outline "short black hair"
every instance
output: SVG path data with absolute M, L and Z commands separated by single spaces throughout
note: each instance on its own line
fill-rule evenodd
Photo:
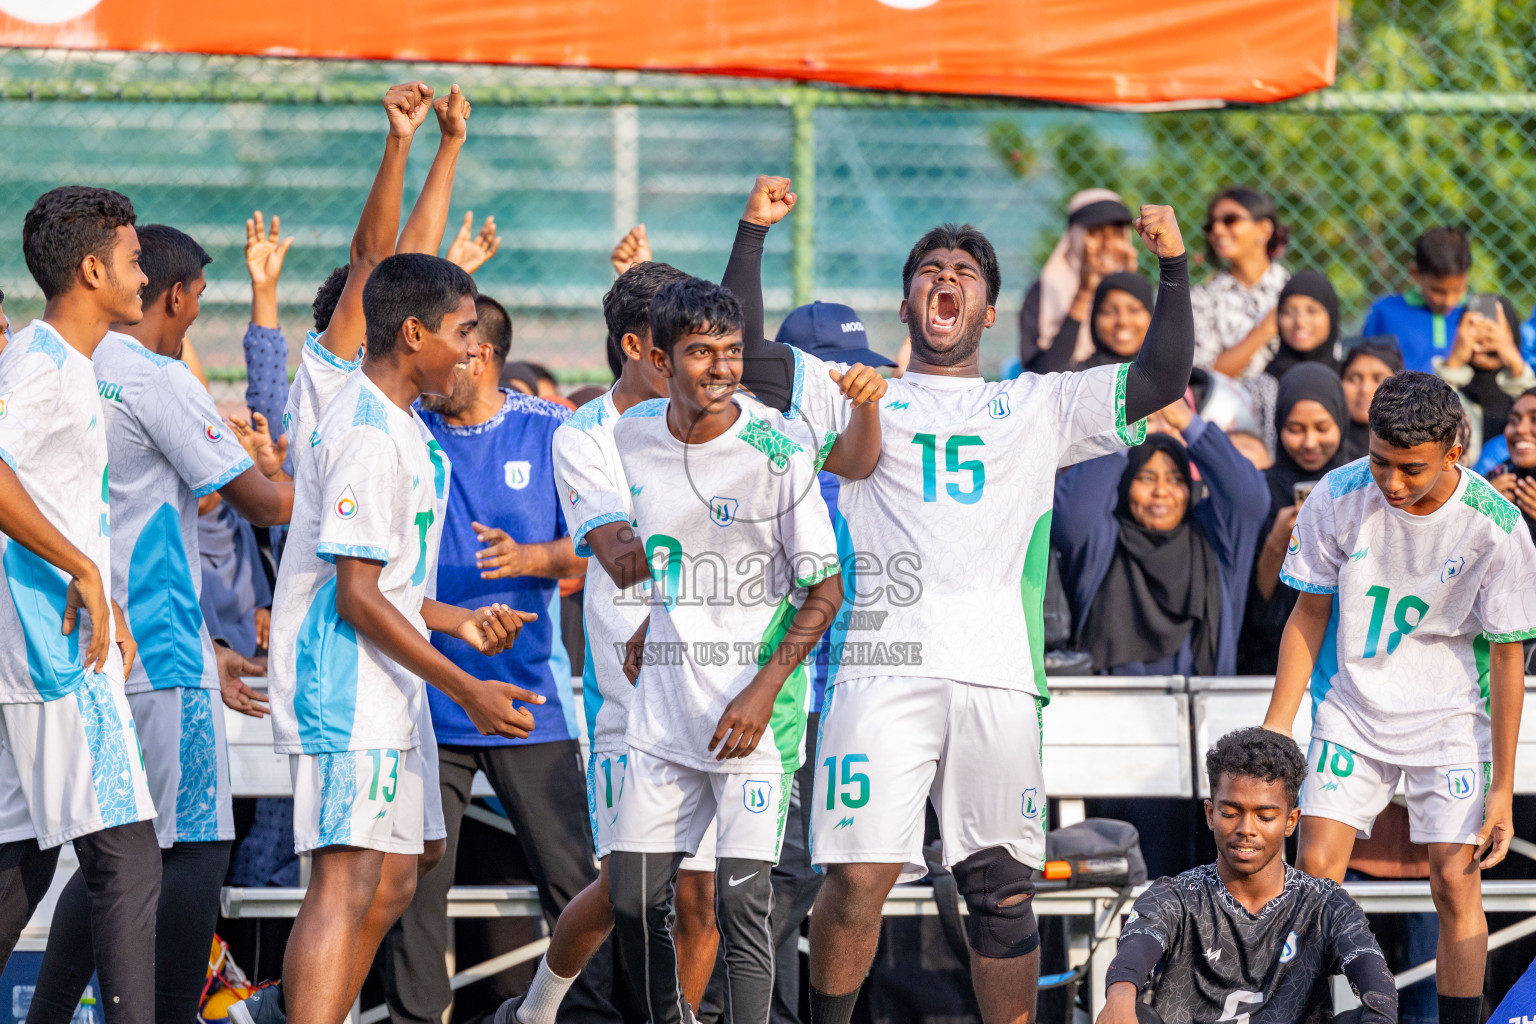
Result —
M 212 258 L 197 241 L 176 228 L 159 224 L 149 224 L 137 229 L 141 249 L 140 268 L 149 280 L 140 293 L 145 305 L 156 300 L 174 285 L 180 283 L 186 289 L 203 272 L 203 268 L 212 262 Z
M 946 223 L 929 230 L 912 248 L 903 267 L 903 298 L 909 293 L 911 281 L 924 257 L 929 253 L 941 249 L 957 249 L 967 253 L 977 260 L 987 285 L 987 300 L 989 305 L 994 305 L 1000 292 L 1001 280 L 996 253 L 991 243 L 981 231 L 968 223 L 957 226 L 952 223 Z
M 513 339 L 513 326 L 506 309 L 500 302 L 484 294 L 478 294 L 475 304 L 478 321 L 476 329 L 477 337 L 491 345 L 497 365 L 504 363 L 509 354 Z
M 1448 449 L 1457 442 L 1463 411 L 1461 402 L 1455 390 L 1437 375 L 1420 371 L 1403 371 L 1384 380 L 1373 397 L 1368 416 L 1370 430 L 1388 444 L 1398 448 L 1409 448 L 1431 441 L 1441 443 Z
M 607 328 L 606 354 L 610 368 L 616 378 L 622 374 L 624 358 L 621 343 L 623 336 L 630 333 L 638 335 L 649 332 L 649 313 L 652 302 L 659 290 L 689 275 L 666 263 L 649 261 L 635 264 L 618 277 L 603 299 L 603 310 Z
M 407 253 L 389 256 L 374 268 L 364 288 L 363 305 L 366 322 L 366 343 L 369 356 L 381 356 L 393 351 L 398 333 L 406 320 L 414 318 L 429 330 L 438 330 L 444 316 L 456 309 L 464 297 L 476 298 L 478 293 L 471 276 L 460 267 L 442 258 L 420 253 Z
M 1272 227 L 1271 237 L 1266 244 L 1266 254 L 1271 258 L 1275 257 L 1286 244 L 1289 238 L 1289 229 L 1280 221 L 1276 205 L 1270 195 L 1254 188 L 1240 185 L 1227 187 L 1213 197 L 1208 207 L 1208 214 L 1219 201 L 1228 200 L 1241 205 L 1255 222 L 1268 220 Z M 1212 266 L 1220 267 L 1221 263 L 1207 233 L 1206 242 L 1208 258 Z
M 73 286 L 80 263 L 87 254 L 107 261 L 117 228 L 136 224 L 136 215 L 130 199 L 120 193 L 109 189 L 73 185 L 55 188 L 39 197 L 23 219 L 22 245 L 26 264 L 47 300 L 64 293 Z
M 314 330 L 318 333 L 322 333 L 327 329 L 348 279 L 350 271 L 349 265 L 342 265 L 333 269 L 317 291 L 312 307 L 314 322 Z
M 1458 228 L 1447 226 L 1438 226 L 1428 230 L 1415 241 L 1413 265 L 1418 272 L 1428 275 L 1440 277 L 1466 274 L 1470 271 L 1472 259 L 1470 245 L 1466 234 Z
M 1205 762 L 1211 796 L 1215 799 L 1222 774 L 1259 779 L 1267 783 L 1281 781 L 1287 798 L 1287 810 L 1298 806 L 1298 795 L 1306 774 L 1306 763 L 1296 743 L 1290 738 L 1261 727 L 1247 727 L 1227 733 L 1206 754 Z
M 703 334 L 713 337 L 719 337 L 743 328 L 743 315 L 739 301 L 727 288 L 688 275 L 658 291 L 650 304 L 649 323 L 652 344 L 670 355 L 677 340 L 691 334 Z

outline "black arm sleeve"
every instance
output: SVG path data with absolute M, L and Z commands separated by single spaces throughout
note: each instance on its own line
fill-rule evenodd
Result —
M 768 227 L 739 221 L 731 253 L 721 284 L 733 293 L 741 304 L 743 316 L 743 385 L 765 404 L 781 411 L 788 411 L 791 402 L 794 373 L 794 356 L 789 346 L 766 340 L 764 336 L 764 318 L 761 279 L 761 260 Z
M 1379 956 L 1366 954 L 1355 957 L 1345 966 L 1344 973 L 1361 997 L 1362 1004 L 1359 1010 L 1359 1024 L 1396 1024 L 1398 1017 L 1397 1009 L 1398 999 L 1393 976 L 1384 959 Z
M 1069 316 L 1062 323 L 1050 348 L 1042 351 L 1038 351 L 1031 363 L 1023 368 L 1032 373 L 1043 374 L 1067 371 L 1070 367 L 1080 329 L 1080 322 Z
M 1135 422 L 1167 406 L 1183 395 L 1188 385 L 1194 357 L 1194 332 L 1186 253 L 1176 257 L 1160 259 L 1160 280 L 1155 310 L 1143 345 L 1129 372 L 1126 388 L 1126 422 Z
M 1140 991 L 1144 988 L 1152 971 L 1163 956 L 1163 948 L 1156 938 L 1144 933 L 1135 933 L 1121 939 L 1112 962 L 1107 972 L 1105 983 L 1107 987 L 1118 982 L 1130 982 Z

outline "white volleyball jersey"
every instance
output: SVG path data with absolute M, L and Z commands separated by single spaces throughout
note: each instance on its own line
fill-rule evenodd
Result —
M 211 638 L 199 607 L 201 576 L 197 522 L 198 499 L 224 486 L 254 464 L 224 425 L 211 396 L 182 361 L 155 354 L 127 335 L 109 331 L 92 358 L 106 422 L 109 455 L 115 470 L 109 478 L 112 515 L 112 595 L 122 609 L 139 651 L 127 682 L 126 693 L 177 687 L 219 688 Z
M 762 661 L 775 650 L 811 586 L 838 571 L 836 541 L 816 477 L 831 440 L 820 449 L 801 427 L 746 397 L 735 422 L 717 438 L 700 444 L 683 444 L 667 427 L 665 398 L 644 402 L 627 411 L 615 429 L 615 442 L 631 491 L 635 520 L 650 562 L 652 586 L 646 656 L 630 708 L 628 745 L 697 770 L 732 773 L 795 771 L 803 760 L 805 669 L 798 665 L 779 693 L 769 726 L 754 752 L 746 758 L 717 761 L 707 746 L 728 703 L 752 681 Z
M 326 410 L 363 363 L 363 351 L 352 361 L 344 361 L 324 347 L 321 341 L 323 334 L 309 331 L 301 351 L 300 364 L 290 387 L 282 418 L 282 428 L 290 436 L 288 454 L 293 476 L 297 479 L 299 467 L 319 441 L 318 426 Z
M 620 417 L 609 392 L 587 403 L 555 430 L 552 442 L 554 474 L 562 508 L 577 554 L 589 558 L 584 588 L 583 607 L 587 646 L 583 674 L 583 697 L 590 747 L 595 754 L 624 749 L 630 702 L 634 689 L 623 672 L 622 648 L 648 614 L 648 580 L 621 592 L 585 542 L 591 530 L 614 522 L 633 525 L 631 492 L 614 440 L 614 429 Z
M 378 589 L 425 637 L 428 633 L 421 614 L 422 601 L 433 594 L 450 468 L 448 460 L 417 413 L 399 408 L 363 374 L 355 374 L 324 414 L 317 429 L 320 440 L 299 467 L 291 528 L 276 586 L 272 619 L 271 694 L 276 751 L 309 754 L 380 748 L 407 749 L 418 745 L 416 726 L 424 698 L 422 680 L 392 660 L 339 617 L 336 608 L 336 557 L 347 556 L 383 562 Z
M 92 361 L 64 341 L 50 325 L 36 319 L 13 337 L 0 361 L 0 458 L 12 469 L 42 514 L 75 546 L 96 564 L 105 589 L 111 586 L 107 432 Z M 60 630 L 69 577 L 0 533 L 0 566 L 5 586 L 0 588 L 0 704 L 51 701 L 76 691 L 86 681 L 82 653 L 88 646 L 91 627 L 113 630 L 113 623 L 90 624 L 65 637 Z M 120 686 L 122 681 L 120 653 L 113 643 L 103 672 Z
M 1480 476 L 1462 467 L 1455 492 L 1437 511 L 1423 517 L 1389 505 L 1372 478 L 1367 457 L 1331 472 L 1301 507 L 1280 578 L 1297 590 L 1334 595 L 1333 612 L 1311 681 L 1315 736 L 1396 766 L 1437 766 L 1490 759 L 1491 735 L 1488 711 L 1490 642 L 1513 642 L 1536 637 L 1536 550 L 1516 508 Z
M 1043 665 L 1043 605 L 1056 470 L 1145 440 L 1145 422 L 1127 423 L 1125 397 L 1129 363 L 1070 373 L 1025 376 L 1005 381 L 911 373 L 890 382 L 881 406 L 882 448 L 879 463 L 869 478 L 842 482 L 835 525 L 844 577 L 844 606 L 831 630 L 830 684 L 852 678 L 922 676 L 1026 690 L 1048 698 Z M 815 431 L 843 430 L 849 407 L 827 371 L 848 369 L 796 350 L 790 417 L 802 419 Z

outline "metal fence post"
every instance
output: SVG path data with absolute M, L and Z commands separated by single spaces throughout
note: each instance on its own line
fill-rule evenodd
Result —
M 810 86 L 800 85 L 795 87 L 791 105 L 793 126 L 791 164 L 791 175 L 797 202 L 792 216 L 791 257 L 792 300 L 795 307 L 813 301 L 815 285 L 815 111 L 817 104 L 817 91 Z

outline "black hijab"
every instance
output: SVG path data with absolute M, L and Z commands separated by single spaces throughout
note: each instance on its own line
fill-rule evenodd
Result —
M 1501 369 L 1480 369 L 1474 367 L 1472 379 L 1460 391 L 1481 409 L 1483 422 L 1483 440 L 1502 434 L 1515 398 L 1503 390 L 1498 381 Z M 1519 315 L 1507 298 L 1499 295 L 1498 300 L 1502 307 L 1517 347 L 1519 346 Z
M 1292 368 L 1279 382 L 1275 414 L 1275 432 L 1277 439 L 1274 464 L 1266 472 L 1271 494 L 1271 513 L 1294 504 L 1294 485 L 1299 482 L 1319 480 L 1329 472 L 1349 461 L 1344 443 L 1349 422 L 1347 408 L 1339 376 L 1328 366 L 1318 363 L 1304 363 Z M 1286 420 L 1296 404 L 1304 399 L 1320 403 L 1339 427 L 1341 443 L 1338 450 L 1323 467 L 1314 471 L 1308 471 L 1295 462 L 1279 440 Z
M 1133 272 L 1115 272 L 1102 278 L 1095 292 L 1088 321 L 1090 334 L 1095 351 L 1075 369 L 1088 369 L 1093 367 L 1131 362 L 1134 357 L 1123 356 L 1110 349 L 1101 338 L 1096 327 L 1097 315 L 1110 292 L 1122 291 L 1137 299 L 1151 313 L 1154 302 L 1151 285 L 1140 274 Z
M 1346 374 L 1351 364 L 1360 356 L 1369 355 L 1379 360 L 1388 367 L 1392 375 L 1400 374 L 1405 367 L 1396 335 L 1384 334 L 1351 339 L 1345 343 L 1346 356 L 1340 370 L 1340 378 Z M 1345 446 L 1348 462 L 1368 455 L 1370 429 L 1368 423 L 1356 423 L 1351 420 L 1348 425 Z
M 1187 639 L 1190 643 L 1195 672 L 1206 676 L 1215 672 L 1222 599 L 1217 560 L 1201 526 L 1192 516 L 1195 488 L 1185 446 L 1167 435 L 1155 434 L 1129 452 L 1128 463 L 1119 483 L 1119 499 L 1114 513 L 1119 529 L 1118 543 L 1105 578 L 1092 603 L 1082 634 L 1083 646 L 1091 653 L 1096 671 L 1139 662 L 1153 662 L 1176 655 Z M 1191 487 L 1191 500 L 1182 521 L 1171 531 L 1155 531 L 1139 525 L 1131 514 L 1129 496 L 1132 480 L 1158 451 L 1169 456 Z
M 1284 306 L 1287 299 L 1294 295 L 1310 297 L 1325 307 L 1329 317 L 1329 334 L 1323 343 L 1308 351 L 1300 351 L 1291 347 L 1282 332 L 1278 351 L 1265 371 L 1280 380 L 1292 367 L 1306 363 L 1317 363 L 1327 366 L 1337 374 L 1341 371 L 1337 353 L 1339 306 L 1336 292 L 1325 275 L 1315 270 L 1303 269 L 1294 274 L 1281 291 L 1277 303 L 1277 309 Z

